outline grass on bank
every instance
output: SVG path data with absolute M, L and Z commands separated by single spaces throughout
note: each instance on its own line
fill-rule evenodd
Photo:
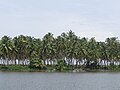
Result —
M 59 64 L 57 65 L 45 65 L 47 66 L 43 65 L 38 65 L 40 66 L 36 65 L 38 66 L 34 65 L 30 66 L 31 65 L 0 65 L 0 71 L 9 71 L 13 72 L 11 71 L 15 72 L 13 71 L 26 72 L 70 72 L 68 71 L 75 72 L 112 72 L 110 71 L 115 72 L 120 72 L 120 65 L 110 65 L 106 67 L 96 66 L 98 67 L 90 67 L 92 66 L 86 67 L 82 66 L 80 67 L 76 67 L 71 65 L 69 66 L 65 64 L 62 63 L 64 62 L 59 62 Z
M 30 70 L 29 66 L 16 65 L 0 65 L 0 71 L 23 71 L 21 72 L 26 71 L 30 71 Z

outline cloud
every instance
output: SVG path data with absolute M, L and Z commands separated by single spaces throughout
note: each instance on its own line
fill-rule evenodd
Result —
M 101 41 L 105 40 L 105 38 L 114 36 L 119 37 L 120 37 L 119 29 L 120 19 L 119 20 L 120 15 L 119 10 L 120 9 L 119 2 L 117 5 L 115 4 L 120 1 L 118 0 L 116 2 L 111 0 L 108 3 L 108 0 L 107 1 L 101 0 L 90 0 L 92 1 L 86 0 L 74 0 L 76 1 L 71 0 L 67 0 L 57 1 L 53 0 L 51 1 L 47 0 L 43 1 L 34 2 L 34 0 L 29 0 L 29 4 L 28 1 L 23 0 L 19 1 L 11 0 L 12 1 L 6 0 L 4 0 L 0 2 L 0 11 L 1 9 L 0 16 L 0 26 L 1 24 L 0 31 L 0 37 L 4 35 L 15 36 L 21 34 L 25 35 L 29 35 L 42 38 L 46 33 L 50 32 L 54 34 L 55 36 L 59 35 L 63 32 L 67 32 L 70 30 L 74 31 L 78 36 L 91 38 L 92 37 L 96 37 L 97 40 L 101 40 Z

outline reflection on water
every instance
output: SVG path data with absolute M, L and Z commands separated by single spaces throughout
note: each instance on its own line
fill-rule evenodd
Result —
M 0 72 L 0 90 L 120 90 L 120 73 L 49 73 L 31 72 Z

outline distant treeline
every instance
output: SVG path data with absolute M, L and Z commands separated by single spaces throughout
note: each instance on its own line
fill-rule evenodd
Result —
M 66 33 L 62 33 L 60 36 L 54 37 L 52 33 L 47 33 L 42 39 L 29 36 L 24 36 L 22 35 L 12 38 L 8 36 L 3 36 L 0 41 L 0 64 L 3 65 L 19 65 L 17 64 L 24 65 L 30 65 L 30 67 L 37 68 L 44 66 L 44 67 L 48 65 L 55 66 L 59 68 L 68 67 L 68 66 L 81 67 L 105 67 L 110 65 L 114 65 L 119 66 L 120 58 L 120 42 L 117 37 L 113 37 L 109 38 L 106 39 L 105 42 L 96 41 L 94 37 L 90 39 L 83 37 L 83 38 L 76 36 L 74 32 L 70 31 Z

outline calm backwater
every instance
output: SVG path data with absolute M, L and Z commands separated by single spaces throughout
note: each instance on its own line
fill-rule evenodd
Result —
M 120 73 L 50 73 L 32 72 L 0 72 L 0 90 L 120 90 Z

